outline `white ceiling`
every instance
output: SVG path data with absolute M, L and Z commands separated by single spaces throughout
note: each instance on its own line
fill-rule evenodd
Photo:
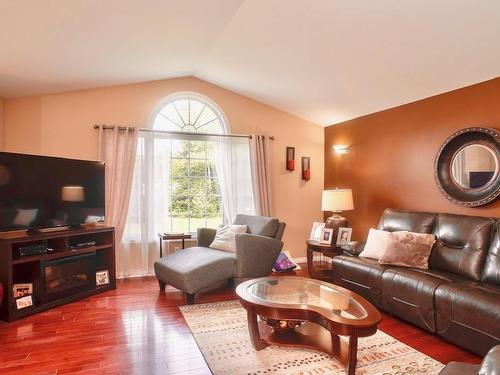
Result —
M 15 97 L 192 75 L 240 93 L 322 125 L 332 124 L 500 76 L 500 1 L 496 0 L 223 0 L 0 0 L 0 97 Z

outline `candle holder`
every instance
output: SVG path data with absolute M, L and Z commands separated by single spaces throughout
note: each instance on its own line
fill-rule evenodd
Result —
M 286 170 L 290 171 L 290 172 L 294 171 L 295 167 L 295 148 L 293 147 L 286 147 Z
M 310 165 L 310 157 L 302 157 L 302 180 L 309 181 L 311 176 Z

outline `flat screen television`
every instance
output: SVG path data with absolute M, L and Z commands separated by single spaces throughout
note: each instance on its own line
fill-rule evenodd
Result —
M 100 222 L 104 219 L 105 209 L 105 171 L 103 162 L 80 160 L 4 152 L 0 152 L 0 231 L 7 231 L 27 229 L 37 229 L 62 226 L 78 226 L 84 223 Z

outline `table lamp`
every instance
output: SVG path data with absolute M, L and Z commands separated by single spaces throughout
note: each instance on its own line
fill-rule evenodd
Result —
M 354 209 L 352 193 L 352 189 L 334 189 L 332 190 L 324 190 L 322 193 L 322 211 L 329 211 L 333 212 L 333 215 L 327 218 L 325 222 L 325 227 L 334 229 L 332 239 L 335 240 L 338 232 L 338 227 L 347 227 L 347 219 L 344 217 L 339 215 L 340 212 Z
M 80 202 L 84 201 L 84 190 L 83 186 L 63 186 L 62 189 L 61 196 L 61 200 L 65 202 Z

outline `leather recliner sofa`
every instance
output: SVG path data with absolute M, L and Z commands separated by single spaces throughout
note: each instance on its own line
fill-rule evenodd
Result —
M 492 346 L 500 344 L 500 219 L 441 213 L 413 212 L 390 209 L 386 209 L 379 220 L 378 229 L 386 231 L 408 231 L 422 233 L 432 233 L 437 237 L 429 259 L 429 270 L 424 270 L 379 264 L 377 260 L 358 257 L 364 247 L 364 242 L 354 242 L 343 254 L 332 259 L 333 282 L 360 294 L 382 310 L 414 324 L 430 332 L 438 334 L 447 340 L 480 355 L 485 355 Z
M 496 346 L 491 349 L 484 358 L 482 362 L 478 365 L 456 362 L 450 362 L 440 371 L 438 375 L 500 375 L 500 346 Z

